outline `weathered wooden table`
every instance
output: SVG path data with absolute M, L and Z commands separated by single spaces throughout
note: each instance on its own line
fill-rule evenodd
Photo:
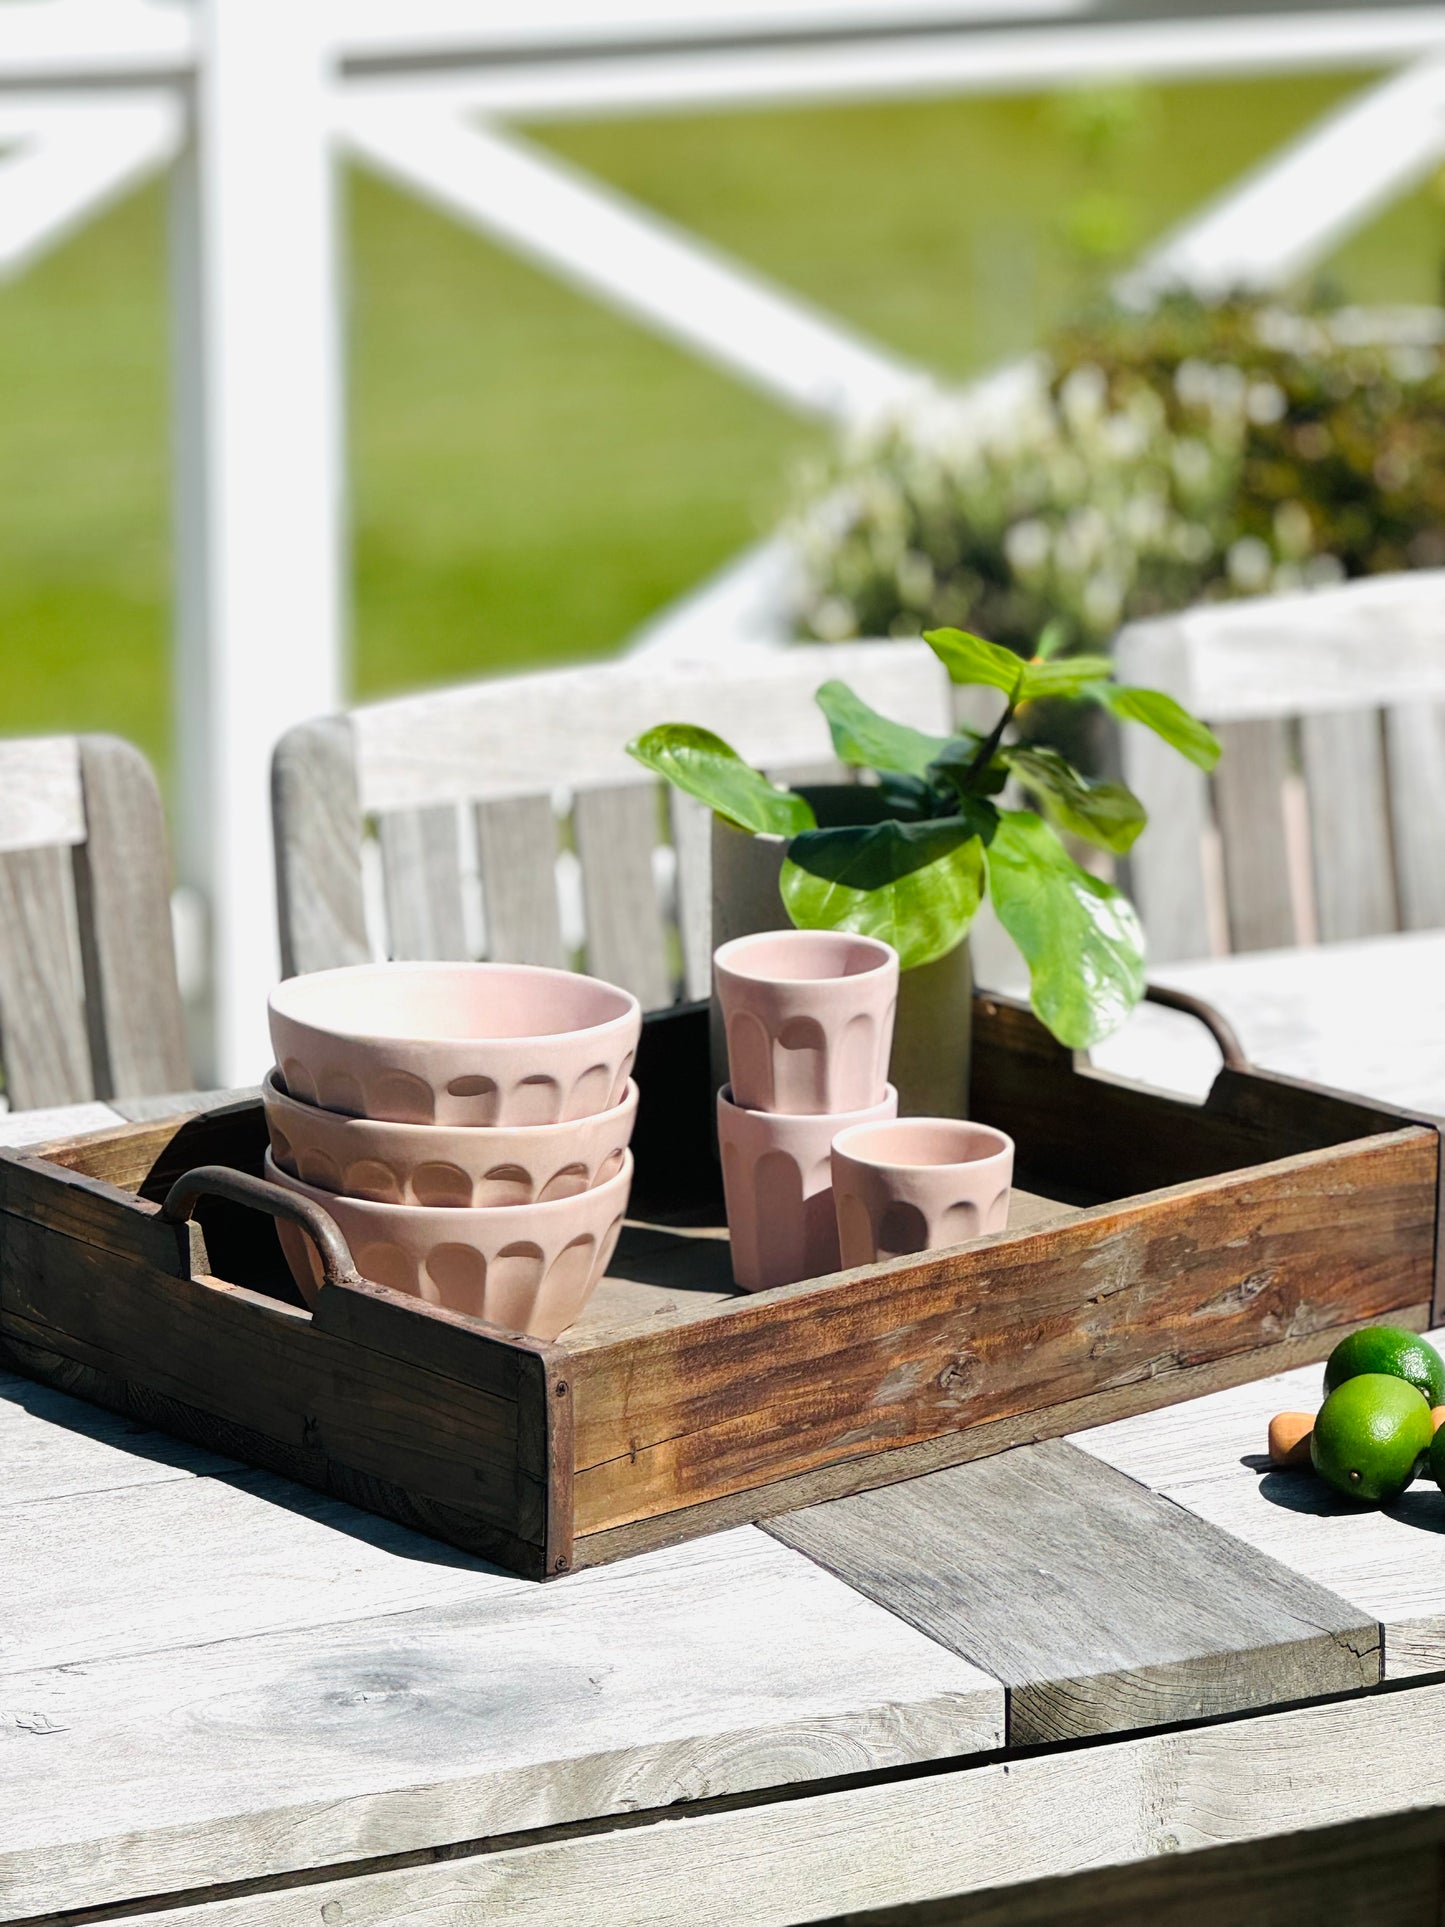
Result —
M 17 1378 L 0 1380 L 0 1921 L 119 1919 L 133 1927 L 444 1927 L 813 1922 L 1115 1923 L 1440 1921 L 1445 1804 L 1445 1495 L 1419 1485 L 1387 1516 L 1338 1509 L 1309 1478 L 1260 1469 L 1267 1416 L 1316 1396 L 1316 1367 L 538 1587 L 272 1476 L 247 1470 Z M 1214 965 L 1169 974 L 1222 1005 L 1262 1063 L 1338 1081 L 1367 1066 L 1371 1095 L 1445 1111 L 1445 937 Z M 1116 1045 L 1164 1082 L 1190 1081 L 1163 1032 Z M 55 1118 L 0 1124 L 0 1138 L 54 1134 Z

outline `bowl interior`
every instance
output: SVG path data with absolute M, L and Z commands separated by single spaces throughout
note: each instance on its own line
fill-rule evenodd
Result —
M 566 971 L 498 964 L 457 964 L 429 966 L 364 966 L 287 979 L 272 995 L 273 1008 L 281 1015 L 337 1035 L 401 1038 L 429 1042 L 523 1039 L 591 1029 L 627 1016 L 634 1002 L 626 992 L 598 980 Z

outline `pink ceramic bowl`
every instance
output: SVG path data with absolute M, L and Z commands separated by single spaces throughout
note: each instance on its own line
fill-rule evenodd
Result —
M 730 1082 L 736 1104 L 744 1108 L 789 1115 L 848 1113 L 878 1104 L 886 1088 L 899 984 L 899 959 L 893 947 L 877 939 L 845 931 L 781 929 L 741 936 L 721 945 L 713 955 L 716 990 L 726 1034 Z
M 498 963 L 390 963 L 346 967 L 287 979 L 272 992 L 269 1008 L 272 1045 L 288 1092 L 300 1101 L 349 1115 L 403 1123 L 477 1126 L 536 1125 L 589 1117 L 621 1104 L 635 1055 L 642 1020 L 637 998 L 616 986 L 563 970 Z
M 569 1197 L 605 1182 L 619 1171 L 633 1130 L 637 1105 L 637 1084 L 629 1081 L 621 1104 L 583 1119 L 550 1125 L 479 1127 L 404 1124 L 353 1117 L 299 1102 L 286 1093 L 278 1071 L 272 1070 L 263 1084 L 262 1095 L 273 1157 L 283 1170 L 320 1189 L 375 1202 L 456 1208 L 509 1206 Z
M 554 1339 L 579 1316 L 611 1258 L 624 1218 L 634 1167 L 628 1151 L 616 1176 L 593 1190 L 543 1203 L 480 1209 L 394 1205 L 339 1196 L 307 1184 L 279 1168 L 268 1151 L 264 1166 L 266 1178 L 320 1205 L 335 1219 L 364 1278 L 460 1313 L 545 1340 Z M 276 1226 L 290 1269 L 307 1303 L 313 1305 L 322 1280 L 319 1261 L 307 1234 L 283 1219 Z
M 777 1114 L 737 1107 L 727 1086 L 717 1095 L 717 1118 L 734 1281 L 743 1290 L 756 1291 L 828 1274 L 840 1268 L 840 1253 L 832 1187 L 831 1142 L 843 1127 L 896 1117 L 897 1092 L 889 1085 L 881 1102 L 853 1112 L 823 1116 Z

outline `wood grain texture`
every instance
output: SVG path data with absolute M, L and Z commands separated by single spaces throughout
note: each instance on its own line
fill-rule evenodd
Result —
M 890 1782 L 524 1846 L 271 1893 L 135 1915 L 126 1927 L 310 1927 L 328 1904 L 345 1927 L 469 1927 L 494 1917 L 513 1927 L 637 1927 L 696 1927 L 697 1921 L 746 1922 L 752 1927 L 792 1927 L 870 1908 L 916 1905 L 1029 1881 L 1445 1805 L 1445 1770 L 1435 1738 L 1445 1711 L 1445 1687 L 1436 1685 L 1399 1695 L 1372 1697 Z
M 665 1510 L 997 1418 L 1029 1412 L 1285 1338 L 1310 1334 L 1428 1299 L 1433 1284 L 1438 1137 L 1413 1129 L 1353 1147 L 1307 1153 L 1260 1171 L 1228 1174 L 1071 1218 L 1017 1238 L 1008 1233 L 826 1284 L 789 1287 L 718 1309 L 713 1318 L 575 1354 L 578 1537 Z M 1346 1194 L 1353 1208 L 1322 1247 L 1317 1230 Z M 766 1407 L 738 1392 L 765 1379 L 771 1392 Z
M 390 958 L 401 960 L 446 960 L 467 958 L 456 806 L 442 805 L 434 808 L 391 812 L 379 818 L 378 823 Z
M 484 899 L 488 955 L 496 960 L 566 967 L 569 961 L 562 939 L 556 873 L 558 826 L 550 797 L 534 795 L 478 804 L 475 817 Z
M 12 1217 L 5 1224 L 5 1268 L 0 1284 L 0 1334 L 12 1348 L 46 1351 L 208 1414 L 221 1423 L 201 1441 L 225 1450 L 227 1420 L 275 1442 L 294 1457 L 294 1476 L 329 1486 L 330 1464 L 401 1486 L 418 1498 L 475 1515 L 479 1532 L 491 1527 L 497 1554 L 539 1567 L 547 1523 L 544 1467 L 526 1463 L 516 1401 L 356 1346 L 317 1329 L 305 1312 L 237 1286 L 168 1275 L 136 1259 L 126 1266 L 126 1291 L 114 1290 L 115 1262 L 106 1252 Z
M 574 827 L 582 874 L 588 968 L 591 974 L 630 990 L 646 1010 L 672 1005 L 677 990 L 669 952 L 670 931 L 663 917 L 652 863 L 659 823 L 659 796 L 654 783 L 578 792 L 574 807 Z
M 1382 1625 L 1385 1677 L 1406 1678 L 1445 1669 L 1445 1498 L 1428 1479 L 1417 1483 L 1388 1511 L 1366 1511 L 1341 1502 L 1307 1472 L 1272 1471 L 1262 1463 L 1268 1419 L 1278 1410 L 1317 1410 L 1322 1391 L 1317 1371 L 1301 1370 L 1211 1396 L 1164 1414 L 1129 1419 L 1076 1437 L 1073 1442 L 1243 1543 L 1263 1550 L 1289 1568 L 1327 1588 Z
M 352 730 L 346 717 L 331 717 L 295 726 L 281 738 L 273 755 L 271 797 L 282 971 L 285 976 L 369 960 L 372 952 L 366 925 L 362 870 L 363 824 Z
M 0 1656 L 0 1904 L 6 1917 L 433 1848 L 457 1841 L 990 1750 L 1002 1734 L 1003 1689 L 789 1550 L 747 1530 L 543 1590 L 489 1572 L 403 1534 L 304 1498 L 285 1506 L 280 1482 L 252 1478 L 229 1486 L 194 1480 L 190 1489 L 74 1506 L 76 1541 L 66 1540 L 67 1507 L 27 1508 L 52 1565 L 40 1568 L 20 1652 Z M 130 1570 L 135 1600 L 108 1617 L 106 1566 L 127 1530 L 143 1538 Z
M 1386 711 L 1388 777 L 1401 924 L 1407 930 L 1445 927 L 1445 704 L 1394 707 Z
M 667 801 L 676 866 L 677 917 L 684 971 L 683 998 L 687 1000 L 705 999 L 711 995 L 712 920 L 712 874 L 711 870 L 712 814 L 702 803 L 669 786 Z
M 55 847 L 0 853 L 0 1061 L 4 1067 L 6 1096 L 15 1110 L 78 1103 L 96 1095 L 82 1005 L 69 849 Z
M 1307 794 L 1318 934 L 1326 942 L 1379 935 L 1399 928 L 1381 718 L 1375 710 L 1305 715 L 1300 724 L 1301 748 Z
M 818 1927 L 1220 1927 L 1322 1927 L 1376 1927 L 1387 1918 L 1398 1927 L 1438 1927 L 1445 1893 L 1445 1821 L 1438 1812 L 1352 1825 L 1183 1855 L 1166 1854 L 1144 1862 L 904 1909 L 887 1908 L 838 1917 Z
M 1295 944 L 1299 935 L 1293 904 L 1283 788 L 1287 766 L 1284 725 L 1271 719 L 1219 725 L 1222 755 L 1213 779 L 1215 806 L 1223 848 L 1224 875 L 1231 948 L 1242 952 Z
M 762 767 L 832 759 L 831 738 L 811 696 L 820 683 L 841 675 L 862 696 L 901 721 L 946 733 L 950 699 L 947 676 L 927 645 L 889 642 L 746 651 L 724 665 L 642 657 L 486 681 L 365 706 L 353 711 L 364 807 L 374 811 L 535 794 L 540 780 L 583 790 L 637 783 L 639 766 L 626 754 L 626 742 L 659 722 L 700 723 L 726 738 L 747 759 Z
M 1292 717 L 1319 712 L 1445 701 L 1445 667 L 1439 645 L 1445 621 L 1445 570 L 1421 570 L 1367 578 L 1324 589 L 1203 604 L 1162 619 L 1130 625 L 1119 636 L 1116 653 L 1122 679 L 1162 688 L 1209 722 Z
M 85 835 L 85 813 L 81 792 L 77 741 L 71 736 L 0 740 L 0 854 L 81 843 Z
M 1008 1743 L 1019 1746 L 1162 1725 L 1376 1686 L 1381 1675 L 1378 1624 L 1321 1587 L 1232 1539 L 1062 1441 L 1051 1441 L 779 1518 L 764 1528 L 947 1647 L 974 1660 L 1009 1687 Z
M 78 741 L 87 835 L 74 852 L 75 887 L 87 1020 L 96 1094 L 104 1098 L 181 1090 L 191 1081 L 170 917 L 170 875 L 164 815 L 154 776 L 141 753 L 118 737 L 86 736 Z
M 1143 921 L 1151 962 L 1207 956 L 1212 948 L 1209 909 L 1209 885 L 1204 861 L 1205 839 L 1210 822 L 1209 786 L 1206 776 L 1144 728 L 1122 729 L 1120 751 L 1123 779 L 1146 807 L 1150 827 L 1127 859 L 1127 886 Z
M 125 1487 L 239 1470 L 232 1462 L 119 1415 L 84 1404 L 45 1385 L 0 1372 L 0 1463 L 4 1468 L 0 1506 L 22 1506 L 33 1501 L 82 1494 L 101 1494 Z

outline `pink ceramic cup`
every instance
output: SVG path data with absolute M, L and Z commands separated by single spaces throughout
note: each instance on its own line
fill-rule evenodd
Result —
M 339 1196 L 307 1184 L 281 1169 L 268 1151 L 263 1167 L 267 1179 L 320 1205 L 335 1219 L 361 1275 L 370 1281 L 487 1322 L 551 1341 L 578 1318 L 610 1262 L 624 1219 L 632 1177 L 632 1157 L 629 1151 L 618 1174 L 596 1189 L 544 1203 L 475 1209 L 395 1205 Z M 320 1263 L 309 1236 L 286 1220 L 275 1221 L 290 1269 L 307 1304 L 314 1304 L 321 1281 Z
M 734 1278 L 740 1288 L 754 1292 L 839 1270 L 840 1256 L 833 1197 L 830 1146 L 841 1127 L 896 1117 L 897 1093 L 890 1085 L 882 1102 L 849 1113 L 820 1116 L 776 1114 L 736 1106 L 726 1086 L 717 1097 L 718 1128 Z
M 1014 1142 L 1002 1132 L 982 1124 L 942 1118 L 908 1118 L 879 1124 L 859 1123 L 837 1133 L 832 1145 L 832 1179 L 842 1264 L 851 1267 L 961 1243 L 1006 1228 L 1014 1158 Z
M 886 1087 L 899 980 L 898 953 L 880 940 L 845 932 L 786 929 L 735 938 L 715 951 L 715 983 L 726 1032 L 730 1078 L 735 1103 L 743 1108 L 794 1115 L 838 1114 L 877 1105 Z
M 612 984 L 563 970 L 499 963 L 393 963 L 345 967 L 284 980 L 270 995 L 271 1042 L 288 1091 L 301 1101 L 346 1114 L 402 1123 L 483 1126 L 548 1124 L 587 1117 L 616 1106 L 623 1098 L 637 1047 L 642 1015 L 636 997 Z
M 274 1068 L 263 1083 L 262 1098 L 273 1156 L 280 1167 L 319 1189 L 378 1202 L 464 1208 L 544 1202 L 585 1191 L 617 1174 L 630 1140 L 637 1108 L 637 1085 L 630 1081 L 621 1104 L 586 1118 L 556 1124 L 483 1127 L 406 1124 L 353 1117 L 299 1102 L 287 1094 Z

